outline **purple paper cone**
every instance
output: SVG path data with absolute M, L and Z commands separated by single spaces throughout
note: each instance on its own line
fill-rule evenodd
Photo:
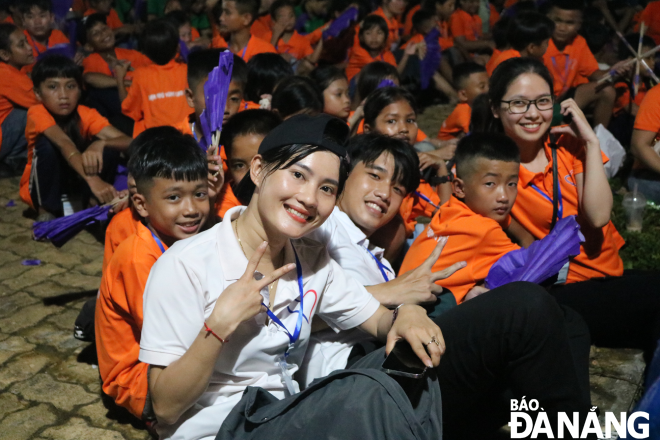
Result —
M 437 71 L 440 65 L 441 57 L 441 48 L 439 44 L 440 31 L 436 28 L 433 28 L 424 38 L 426 45 L 426 54 L 424 58 L 420 63 L 420 81 L 422 90 L 426 90 L 429 86 L 434 73 Z
M 334 20 L 331 23 L 326 30 L 323 31 L 322 36 L 323 40 L 326 40 L 330 38 L 336 38 L 341 32 L 349 27 L 353 22 L 357 21 L 358 15 L 358 9 L 355 7 L 350 7 Z
M 35 240 L 50 240 L 55 246 L 60 247 L 79 232 L 86 226 L 98 221 L 106 220 L 111 206 L 107 205 L 105 206 L 97 206 L 86 209 L 66 217 L 62 217 L 52 220 L 44 222 L 35 222 L 33 225 L 33 236 Z
M 525 281 L 540 283 L 557 274 L 570 258 L 580 253 L 580 243 L 584 241 L 584 237 L 581 233 L 574 216 L 569 216 L 557 222 L 555 227 L 546 237 L 533 243 L 529 247 L 512 251 L 503 256 L 491 268 L 485 281 L 488 288 L 492 289 L 516 281 Z

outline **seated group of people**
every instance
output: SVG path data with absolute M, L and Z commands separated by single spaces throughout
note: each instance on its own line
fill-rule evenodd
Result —
M 108 1 L 90 1 L 69 55 L 48 53 L 69 40 L 54 28 L 51 0 L 20 0 L 9 8 L 11 23 L 0 23 L 0 113 L 2 141 L 0 159 L 4 172 L 21 174 L 20 195 L 40 221 L 64 215 L 63 195 L 79 197 L 85 203 L 113 203 L 113 215 L 106 231 L 102 281 L 95 308 L 95 335 L 103 392 L 132 414 L 154 426 L 161 438 L 254 438 L 298 435 L 346 438 L 483 438 L 508 421 L 509 398 L 537 399 L 555 427 L 559 411 L 586 415 L 590 409 L 588 362 L 590 346 L 642 348 L 648 361 L 660 337 L 660 300 L 657 295 L 658 273 L 625 270 L 619 251 L 625 243 L 610 220 L 613 199 L 603 165 L 608 161 L 592 126 L 609 125 L 621 100 L 614 83 L 603 87 L 597 81 L 608 74 L 639 90 L 624 59 L 603 70 L 579 31 L 584 12 L 579 2 L 551 1 L 541 14 L 532 2 L 490 6 L 492 40 L 484 36 L 475 0 L 425 2 L 407 11 L 405 0 L 385 0 L 373 14 L 366 5 L 337 0 L 328 13 L 327 1 L 307 0 L 299 6 L 278 0 L 271 5 L 250 0 L 148 2 L 149 22 L 122 24 L 129 12 L 117 13 Z M 548 236 L 558 220 L 574 215 L 584 237 L 580 250 L 547 286 L 515 282 L 490 290 L 484 281 L 499 259 Z M 405 85 L 424 68 L 430 49 L 443 52 L 429 77 L 431 85 L 457 104 L 434 139 L 417 129 L 418 101 Z M 638 107 L 631 95 L 619 111 L 636 113 L 632 151 L 641 164 L 659 162 L 651 145 L 660 130 L 660 115 L 653 114 L 658 87 L 650 89 Z M 225 47 L 233 53 L 233 68 L 223 84 L 227 97 L 219 142 L 205 133 L 206 84 Z M 404 379 L 382 373 L 380 364 L 402 338 L 428 368 L 423 379 Z M 354 7 L 359 19 L 328 39 L 326 25 Z M 128 190 L 116 189 L 120 164 L 128 168 Z M 115 46 L 122 40 L 128 45 L 140 29 L 139 51 Z

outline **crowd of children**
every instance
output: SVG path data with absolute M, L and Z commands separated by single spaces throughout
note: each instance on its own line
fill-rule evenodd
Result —
M 80 335 L 96 342 L 103 394 L 167 438 L 252 438 L 286 429 L 290 435 L 321 433 L 352 439 L 383 430 L 400 439 L 417 430 L 478 439 L 502 424 L 504 394 L 540 399 L 553 421 L 559 411 L 589 412 L 588 365 L 589 344 L 643 349 L 648 362 L 660 337 L 660 272 L 627 271 L 618 253 L 625 242 L 610 220 L 613 202 L 596 127 L 609 128 L 633 157 L 619 175 L 651 200 L 660 204 L 660 85 L 655 84 L 655 47 L 660 41 L 660 1 L 639 4 L 572 0 L 381 0 L 379 5 L 363 0 L 75 0 L 65 15 L 58 0 L 7 0 L 0 5 L 0 176 L 20 175 L 20 196 L 38 222 L 67 215 L 69 199 L 81 206 L 114 204 L 106 231 L 102 281 L 95 307 L 93 334 Z M 579 253 L 544 287 L 514 283 L 490 291 L 484 280 L 500 258 L 544 238 L 566 216 L 575 216 L 584 237 Z M 373 372 L 398 339 L 405 339 L 428 368 L 435 368 L 424 391 L 410 399 L 392 391 L 398 387 L 410 394 L 415 387 Z M 225 50 L 233 54 L 218 149 L 204 129 L 208 78 Z M 436 102 L 456 105 L 436 134 L 429 136 L 416 126 L 421 106 Z M 315 418 L 316 424 L 291 423 L 296 417 Z M 352 432 L 330 422 L 341 416 Z M 609 325 L 616 310 L 618 326 Z

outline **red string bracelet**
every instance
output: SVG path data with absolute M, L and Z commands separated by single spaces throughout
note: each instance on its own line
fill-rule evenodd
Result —
M 209 332 L 211 334 L 221 342 L 224 344 L 228 342 L 228 338 L 227 340 L 222 338 L 219 336 L 204 322 L 204 325 L 208 335 Z

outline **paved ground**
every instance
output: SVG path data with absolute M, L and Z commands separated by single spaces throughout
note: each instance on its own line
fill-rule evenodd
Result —
M 73 323 L 84 301 L 96 292 L 100 281 L 103 247 L 89 232 L 83 232 L 59 250 L 49 243 L 34 242 L 31 238 L 32 221 L 23 217 L 24 206 L 18 199 L 18 179 L 1 179 L 0 184 L 0 439 L 18 440 L 29 439 L 51 439 L 56 440 L 91 439 L 106 440 L 115 439 L 140 440 L 150 438 L 145 431 L 108 411 L 101 402 L 98 369 L 89 363 L 94 357 L 92 345 L 75 340 L 72 335 Z M 594 402 L 604 411 L 627 411 L 636 394 L 643 365 L 639 354 L 632 351 L 594 349 L 592 353 L 592 394 Z M 428 134 L 434 135 L 448 108 L 438 108 L 422 117 L 419 123 Z M 27 259 L 40 259 L 40 266 L 26 266 L 21 263 Z M 14 200 L 17 206 L 7 207 L 9 200 Z

